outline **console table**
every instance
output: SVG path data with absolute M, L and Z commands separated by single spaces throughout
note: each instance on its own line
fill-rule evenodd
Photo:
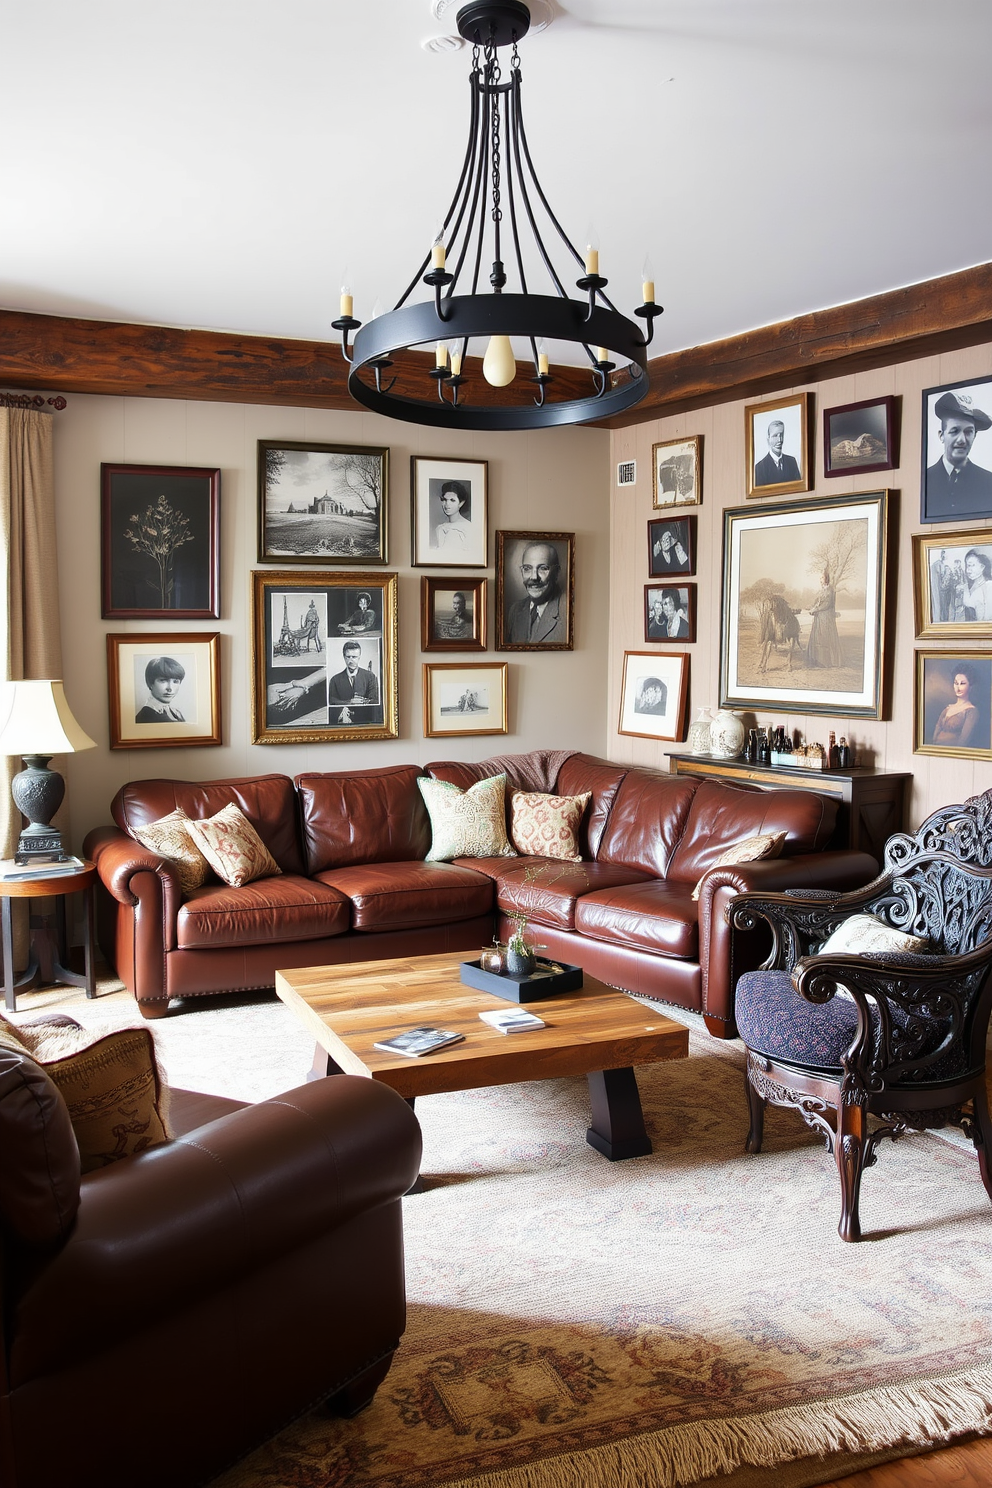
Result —
M 835 831 L 829 846 L 866 851 L 882 863 L 885 844 L 889 837 L 903 828 L 906 787 L 913 776 L 909 773 L 886 772 L 864 767 L 818 771 L 802 767 L 750 764 L 742 758 L 723 759 L 681 751 L 668 753 L 673 774 L 736 780 L 765 789 L 805 789 L 833 798 L 839 806 Z

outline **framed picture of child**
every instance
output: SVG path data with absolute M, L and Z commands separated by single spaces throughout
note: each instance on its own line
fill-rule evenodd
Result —
M 167 632 L 136 635 L 111 633 L 107 637 L 111 749 L 185 747 L 221 744 L 219 655 L 219 633 Z

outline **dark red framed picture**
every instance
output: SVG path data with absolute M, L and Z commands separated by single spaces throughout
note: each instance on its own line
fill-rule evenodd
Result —
M 696 584 L 659 584 L 644 585 L 644 622 L 645 642 L 694 642 L 696 638 Z
M 696 516 L 666 517 L 650 520 L 647 525 L 648 537 L 649 575 L 654 578 L 665 578 L 671 575 L 694 575 L 696 570 Z
M 101 467 L 101 589 L 103 618 L 176 619 L 220 618 L 220 469 L 103 463 Z
M 898 463 L 898 432 L 897 421 L 898 399 L 893 395 L 833 407 L 824 410 L 823 437 L 824 477 L 835 477 L 857 473 L 868 473 L 897 467 Z

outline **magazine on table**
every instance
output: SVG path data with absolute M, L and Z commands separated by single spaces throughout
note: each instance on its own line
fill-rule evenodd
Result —
M 478 1017 L 502 1034 L 507 1034 L 541 1028 L 547 1026 L 542 1018 L 521 1008 L 514 1008 L 506 1010 L 496 1010 L 481 1012 Z
M 392 1053 L 398 1053 L 411 1057 L 420 1057 L 450 1044 L 464 1040 L 464 1035 L 457 1032 L 430 1027 L 418 1027 L 400 1033 L 386 1040 L 374 1042 L 374 1048 Z
M 0 860 L 0 881 L 6 881 L 50 877 L 77 873 L 87 866 L 82 859 L 72 856 L 59 861 L 19 864 L 14 859 Z

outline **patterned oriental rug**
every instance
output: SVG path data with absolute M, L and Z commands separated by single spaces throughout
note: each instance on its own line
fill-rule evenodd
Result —
M 589 1117 L 585 1080 L 562 1080 L 425 1098 L 416 1107 L 424 1130 L 426 1191 L 404 1201 L 410 1322 L 394 1364 L 370 1409 L 350 1422 L 314 1413 L 288 1428 L 215 1482 L 217 1488 L 674 1488 L 715 1479 L 720 1488 L 799 1488 L 969 1433 L 992 1434 L 992 1214 L 970 1145 L 923 1134 L 885 1145 L 862 1187 L 863 1243 L 849 1246 L 838 1239 L 839 1191 L 833 1163 L 796 1114 L 769 1110 L 764 1153 L 747 1157 L 742 1048 L 693 1031 L 689 1060 L 637 1070 L 654 1155 L 610 1165 L 583 1140 Z M 152 1024 L 171 1083 L 251 1100 L 301 1084 L 313 1049 L 281 1003 L 249 997 L 211 1002 Z M 88 1024 L 136 1022 L 133 1002 L 104 983 L 108 995 L 90 1004 L 61 990 L 23 996 L 22 1015 L 59 1007 Z

